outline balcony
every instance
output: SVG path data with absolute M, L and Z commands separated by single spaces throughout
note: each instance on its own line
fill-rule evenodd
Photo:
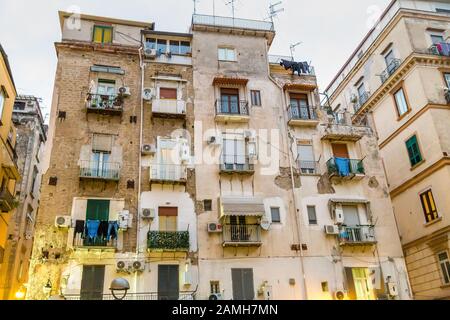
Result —
M 236 247 L 239 246 L 256 246 L 258 247 L 262 245 L 261 236 L 261 229 L 260 225 L 223 225 L 223 247 L 232 246 Z
M 341 158 L 331 158 L 326 164 L 328 172 L 330 178 L 337 178 L 347 180 L 357 179 L 361 179 L 365 177 L 365 171 L 362 160 L 358 160 Z
M 365 104 L 369 99 L 371 94 L 369 91 L 365 91 L 359 96 L 358 101 L 357 100 L 354 104 L 354 108 L 356 114 Z
M 438 43 L 431 46 L 428 50 L 429 53 L 433 55 L 444 56 L 450 57 L 450 43 L 442 42 L 443 43 Z
M 148 234 L 148 251 L 168 251 L 185 252 L 189 251 L 190 247 L 189 236 L 189 232 L 171 232 L 150 231 Z
M 233 174 L 252 175 L 255 173 L 255 169 L 254 164 L 250 163 L 250 157 L 231 155 L 230 156 L 224 155 L 223 162 L 220 166 L 220 172 L 224 174 Z
M 187 168 L 185 165 L 165 164 L 161 164 L 157 165 L 152 165 L 150 168 L 150 179 L 151 183 L 160 184 L 176 184 L 185 185 L 187 180 Z
M 288 124 L 292 126 L 309 126 L 316 127 L 319 123 L 319 121 L 316 110 L 315 108 L 307 107 L 301 107 L 289 105 L 288 110 L 288 115 L 289 119 Z
M 194 14 L 193 16 L 192 23 L 195 26 L 207 26 L 228 28 L 245 29 L 251 30 L 266 31 L 270 31 L 274 32 L 274 26 L 272 22 L 243 19 L 228 17 L 215 16 Z
M 1 212 L 9 212 L 17 207 L 17 203 L 15 199 L 8 189 L 6 188 L 5 188 L 1 191 L 0 192 L 0 208 Z
M 377 242 L 375 238 L 374 226 L 344 226 L 340 228 L 339 241 L 341 246 L 356 246 L 375 245 Z
M 235 103 L 225 103 L 218 99 L 215 104 L 216 115 L 215 117 L 216 121 L 221 122 L 230 122 L 245 123 L 249 122 L 250 118 L 249 113 L 249 105 L 248 101 L 240 101 Z
M 297 161 L 299 170 L 301 175 L 318 175 L 320 172 L 319 162 L 313 161 L 307 161 L 299 160 Z
M 395 72 L 400 66 L 401 64 L 401 60 L 399 59 L 393 59 L 389 64 L 386 69 L 382 72 L 380 76 L 381 78 L 381 82 L 384 84 Z
M 359 127 L 355 126 L 337 122 L 337 120 L 343 120 L 341 119 L 336 119 L 336 123 L 331 123 L 327 124 L 325 128 L 322 136 L 322 140 L 339 141 L 346 141 L 355 142 L 360 140 L 363 136 L 365 134 L 369 133 L 370 128 L 364 127 Z
M 109 181 L 120 181 L 120 163 L 108 162 L 103 163 L 88 161 L 80 161 L 80 179 L 87 179 Z
M 182 118 L 180 119 L 186 118 L 186 105 L 185 101 L 181 100 L 159 99 L 154 99 L 152 102 L 152 113 L 154 117 L 163 118 Z
M 119 95 L 108 95 L 94 94 L 88 93 L 86 99 L 86 109 L 87 113 L 90 113 L 106 115 L 122 115 L 123 111 L 123 97 Z
M 147 301 L 168 300 L 163 296 L 155 291 L 151 293 L 128 293 L 123 300 L 136 301 Z M 81 300 L 99 300 L 97 301 L 106 300 L 115 300 L 112 294 L 104 294 L 92 293 L 91 295 L 87 294 L 82 297 L 81 294 L 67 294 L 63 297 L 67 300 L 72 300 L 76 301 Z M 191 301 L 195 300 L 195 292 L 180 292 L 176 295 L 178 295 L 178 300 L 183 301 Z

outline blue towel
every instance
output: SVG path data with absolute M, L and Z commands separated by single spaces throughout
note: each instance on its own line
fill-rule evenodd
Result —
M 100 225 L 100 221 L 96 220 L 88 220 L 86 225 L 88 238 L 92 240 L 93 239 L 96 237 L 97 237 L 98 231 Z
M 350 175 L 350 160 L 345 158 L 335 158 L 335 162 L 340 176 L 346 177 Z

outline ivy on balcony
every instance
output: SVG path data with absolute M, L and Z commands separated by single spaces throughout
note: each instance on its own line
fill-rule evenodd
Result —
M 190 246 L 189 243 L 189 232 L 170 232 L 150 231 L 148 234 L 148 249 L 153 250 L 169 250 L 188 251 Z

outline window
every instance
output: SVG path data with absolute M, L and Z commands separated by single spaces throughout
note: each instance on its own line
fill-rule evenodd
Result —
M 0 124 L 1 122 L 2 117 L 3 113 L 3 110 L 5 102 L 6 96 L 5 92 L 3 88 L 0 88 Z
M 450 284 L 450 262 L 447 250 L 437 255 L 438 256 L 439 264 L 442 272 L 443 278 L 445 284 Z
M 252 106 L 261 106 L 261 92 L 258 90 L 251 90 L 251 100 Z
M 36 183 L 38 172 L 38 170 L 36 166 L 35 166 L 33 170 L 32 182 L 31 189 L 31 193 L 35 193 L 34 192 L 36 188 Z
M 218 49 L 218 59 L 221 61 L 236 61 L 236 54 L 235 49 L 231 48 L 223 48 L 223 47 Z
M 87 203 L 86 220 L 108 221 L 109 221 L 109 215 L 110 201 L 108 200 L 88 200 Z
M 358 89 L 358 96 L 360 100 L 360 102 L 363 98 L 365 93 L 366 92 L 364 83 L 362 83 L 358 86 L 357 91 Z
M 157 49 L 161 54 L 165 54 L 167 51 L 167 40 L 159 39 L 157 41 Z
M 221 90 L 221 94 L 220 113 L 225 114 L 241 114 L 239 99 L 239 91 L 238 89 L 228 88 L 222 88 Z
M 415 135 L 406 141 L 406 145 L 408 152 L 409 157 L 411 164 L 412 168 L 418 164 L 423 160 L 418 143 L 417 136 Z
M 191 53 L 191 47 L 190 42 L 185 41 L 181 41 L 180 44 L 180 54 L 185 54 L 183 55 Z
M 438 214 L 434 199 L 432 192 L 432 190 L 428 190 L 420 195 L 420 197 L 425 216 L 426 222 L 429 223 L 438 219 Z
M 443 43 L 445 42 L 444 39 L 443 35 L 437 34 L 431 34 L 430 37 L 432 41 L 433 45 L 435 45 L 439 43 Z
M 309 107 L 308 98 L 309 97 L 305 94 L 290 93 L 290 116 L 294 119 L 300 119 L 309 120 L 314 118 L 314 115 Z
M 26 106 L 26 103 L 24 102 L 15 102 L 14 105 L 14 110 L 24 111 Z
M 160 93 L 160 99 L 165 99 L 176 100 L 177 98 L 177 89 L 175 88 L 161 88 L 159 89 Z
M 387 66 L 390 67 L 392 63 L 395 59 L 394 53 L 393 50 L 390 50 L 385 56 L 385 61 Z
M 272 222 L 275 223 L 281 223 L 280 208 L 278 207 L 271 207 L 271 214 Z
M 311 145 L 305 145 L 301 144 L 303 145 L 298 145 L 297 150 L 298 148 L 298 161 L 300 170 L 302 174 L 316 174 L 317 172 L 316 168 L 317 168 L 315 160 L 313 146 Z
M 93 39 L 94 42 L 97 43 L 107 44 L 112 43 L 112 40 L 113 28 L 109 26 L 94 26 Z
M 394 94 L 397 110 L 399 117 L 400 117 L 409 111 L 409 110 L 405 95 L 403 88 L 401 88 Z
M 150 49 L 156 49 L 156 39 L 152 38 L 147 38 L 146 41 L 146 47 Z
M 213 294 L 218 294 L 222 293 L 220 291 L 220 282 L 218 281 L 210 281 L 210 293 Z
M 205 200 L 203 201 L 204 209 L 206 212 L 211 211 L 212 211 L 212 200 Z
M 174 232 L 178 231 L 177 221 L 178 213 L 178 208 L 176 207 L 159 207 L 159 231 L 166 232 Z
M 445 73 L 444 75 L 447 87 L 450 89 L 450 73 Z
M 182 41 L 170 40 L 170 52 L 173 54 L 178 54 L 185 55 L 189 53 L 190 53 L 190 42 Z
M 224 164 L 227 170 L 240 169 L 244 169 L 246 162 L 247 164 L 246 157 L 246 146 L 244 136 L 240 134 L 231 135 L 233 134 L 228 134 L 224 137 L 223 152 L 223 158 Z
M 318 224 L 316 212 L 316 207 L 314 206 L 308 206 L 307 208 L 309 223 L 311 225 L 316 225 Z

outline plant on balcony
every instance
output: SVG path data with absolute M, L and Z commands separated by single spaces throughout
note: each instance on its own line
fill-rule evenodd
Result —
M 148 248 L 151 249 L 179 250 L 186 251 L 184 250 L 189 250 L 189 232 L 168 232 L 150 231 L 148 234 Z

